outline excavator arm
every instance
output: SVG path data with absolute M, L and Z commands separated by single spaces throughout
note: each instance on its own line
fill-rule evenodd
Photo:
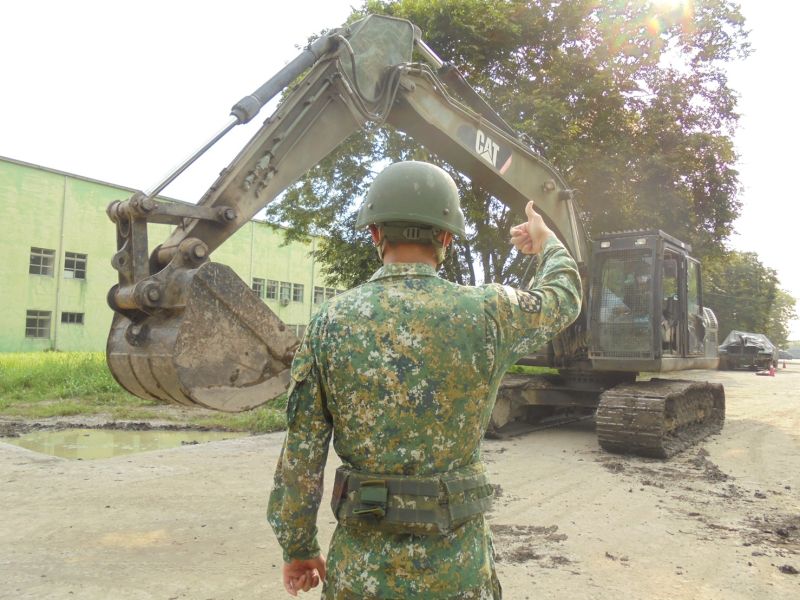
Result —
M 195 206 L 161 202 L 155 197 L 188 163 L 148 194 L 139 193 L 110 205 L 107 212 L 117 227 L 118 250 L 111 263 L 119 273 L 119 283 L 110 290 L 108 300 L 115 314 L 106 350 L 111 371 L 123 387 L 137 396 L 228 411 L 250 409 L 282 393 L 288 382 L 288 370 L 298 342 L 274 313 L 226 266 L 209 261 L 210 254 L 274 198 L 364 126 L 387 123 L 409 135 L 518 213 L 530 199 L 581 265 L 587 261 L 587 241 L 570 192 L 556 170 L 531 148 L 422 42 L 419 31 L 409 21 L 373 15 L 322 38 L 256 92 L 234 105 L 232 122 L 214 141 L 236 124 L 251 120 L 263 104 L 304 71 L 304 76 Z M 175 223 L 176 228 L 165 242 L 150 251 L 147 235 L 147 223 Z M 414 46 L 430 64 L 411 63 Z

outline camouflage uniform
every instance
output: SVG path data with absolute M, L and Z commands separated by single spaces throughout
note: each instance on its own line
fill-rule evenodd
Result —
M 503 374 L 516 360 L 538 348 L 575 319 L 580 309 L 580 280 L 573 259 L 554 237 L 546 240 L 539 269 L 530 292 L 495 284 L 473 287 L 460 286 L 439 278 L 433 268 L 424 264 L 388 264 L 379 269 L 368 282 L 329 301 L 312 320 L 292 366 L 293 383 L 289 391 L 287 436 L 276 470 L 267 516 L 284 551 L 284 560 L 311 558 L 321 552 L 316 538 L 316 519 L 323 488 L 323 473 L 331 434 L 335 432 L 334 449 L 345 465 L 372 473 L 426 476 L 480 464 L 480 446 Z M 395 598 L 399 599 L 500 598 L 500 590 L 494 570 L 491 534 L 482 514 L 447 535 L 396 534 L 338 526 L 332 538 L 323 597 L 339 599 Z

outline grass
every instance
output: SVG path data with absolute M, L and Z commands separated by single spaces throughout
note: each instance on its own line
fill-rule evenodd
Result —
M 521 365 L 512 365 L 507 372 L 511 374 L 545 375 L 552 374 L 558 374 L 558 370 L 553 368 Z
M 102 414 L 116 420 L 164 420 L 201 427 L 260 433 L 285 429 L 285 395 L 252 410 L 237 414 L 219 413 L 200 409 L 196 411 L 135 397 L 119 386 L 107 368 L 104 353 L 74 352 L 42 352 L 30 353 L 0 354 L 0 416 L 36 419 L 51 417 L 84 415 L 89 416 Z
M 87 415 L 106 415 L 113 420 L 164 420 L 198 427 L 260 433 L 285 429 L 286 395 L 281 396 L 253 410 L 231 414 L 198 409 L 193 410 L 138 398 L 128 393 L 117 384 L 107 367 L 103 353 L 75 352 L 41 352 L 30 353 L 0 354 L 0 416 L 34 419 L 53 417 Z M 516 365 L 510 368 L 509 373 L 542 374 L 558 373 L 555 369 Z

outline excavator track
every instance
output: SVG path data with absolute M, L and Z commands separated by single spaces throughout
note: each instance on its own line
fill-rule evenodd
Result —
M 659 458 L 668 458 L 708 436 L 720 432 L 723 426 L 725 411 L 725 398 L 723 385 L 704 382 L 677 380 L 652 379 L 647 382 L 624 383 L 606 391 L 601 395 L 596 417 L 598 441 L 603 449 L 611 453 L 630 454 Z

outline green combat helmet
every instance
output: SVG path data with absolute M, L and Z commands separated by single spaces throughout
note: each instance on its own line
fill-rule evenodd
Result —
M 437 247 L 437 257 L 440 264 L 444 259 L 444 248 L 438 248 L 439 242 L 435 239 L 441 230 L 460 236 L 465 236 L 465 219 L 460 207 L 460 200 L 455 182 L 444 170 L 433 164 L 415 161 L 407 161 L 389 165 L 374 180 L 357 217 L 356 227 L 361 228 L 373 224 L 381 226 L 384 240 L 395 242 L 429 243 Z M 377 249 L 381 257 L 383 244 Z

